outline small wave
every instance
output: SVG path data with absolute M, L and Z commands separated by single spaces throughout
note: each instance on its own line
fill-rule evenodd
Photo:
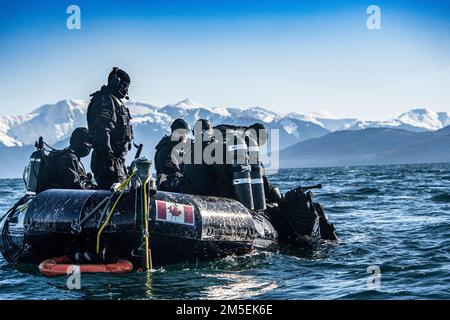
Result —
M 446 193 L 439 193 L 441 194 L 434 195 L 431 199 L 432 201 L 440 203 L 450 203 L 450 194 Z
M 353 191 L 351 193 L 355 194 L 366 195 L 381 193 L 379 192 L 381 191 L 377 188 L 369 187 L 362 187 L 364 188 L 360 188 Z

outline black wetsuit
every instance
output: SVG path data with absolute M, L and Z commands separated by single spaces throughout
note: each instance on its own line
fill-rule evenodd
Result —
M 176 159 L 176 157 L 172 157 L 172 150 L 180 143 L 177 141 L 172 141 L 170 136 L 165 135 L 156 147 L 156 151 L 154 159 L 155 163 L 155 169 L 158 176 L 162 174 L 169 175 L 177 172 L 181 173 L 183 168 L 183 163 L 178 161 L 183 155 L 183 150 L 174 150 L 174 152 L 177 152 L 179 156 L 179 159 Z
M 131 117 L 128 108 L 125 107 L 121 100 L 114 96 L 107 86 L 103 86 L 100 91 L 93 94 L 88 109 L 87 116 L 89 132 L 93 141 L 93 152 L 91 162 L 91 168 L 100 189 L 109 189 L 113 183 L 125 181 L 127 174 L 125 164 L 125 158 L 127 153 L 130 149 L 133 138 L 133 131 L 130 123 Z
M 214 188 L 215 184 L 211 166 L 205 163 L 202 156 L 200 163 L 196 163 L 195 155 L 196 142 L 192 141 L 189 148 L 184 151 L 186 152 L 185 156 L 188 161 L 184 164 L 183 169 L 183 177 L 182 182 L 180 185 L 180 192 L 198 195 L 205 195 L 207 196 L 214 195 Z M 202 142 L 201 149 L 203 155 L 203 149 L 211 142 Z M 199 148 L 199 145 L 196 146 Z
M 66 148 L 67 149 L 54 151 L 50 152 L 42 172 L 39 178 L 39 193 L 48 189 L 84 189 L 84 183 L 82 182 L 86 180 L 86 172 L 80 160 L 72 149 Z

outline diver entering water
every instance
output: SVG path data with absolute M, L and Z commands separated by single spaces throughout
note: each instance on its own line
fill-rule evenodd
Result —
M 89 189 L 94 188 L 91 179 L 86 172 L 80 159 L 86 157 L 90 152 L 92 147 L 89 133 L 87 128 L 79 127 L 74 130 L 70 138 L 70 146 L 62 150 L 54 150 L 49 153 L 39 179 L 38 193 L 49 189 Z
M 92 98 L 88 107 L 87 116 L 88 127 L 93 143 L 93 152 L 91 162 L 91 168 L 94 174 L 95 179 L 100 189 L 108 189 L 115 183 L 122 182 L 126 179 L 127 173 L 125 162 L 125 158 L 128 152 L 131 148 L 131 143 L 133 139 L 133 134 L 132 127 L 130 123 L 131 117 L 129 110 L 125 106 L 121 99 L 128 99 L 128 90 L 130 83 L 130 77 L 124 70 L 114 67 L 108 77 L 108 85 L 102 86 L 100 90 L 92 94 Z

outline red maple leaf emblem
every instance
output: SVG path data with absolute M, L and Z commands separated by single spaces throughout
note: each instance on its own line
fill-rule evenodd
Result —
M 172 206 L 168 207 L 169 212 L 174 216 L 178 216 L 182 214 L 182 211 L 178 209 L 178 207 L 174 205 L 170 205 Z

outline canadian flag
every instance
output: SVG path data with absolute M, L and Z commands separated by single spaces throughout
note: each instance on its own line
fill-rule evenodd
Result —
M 194 225 L 194 208 L 192 205 L 188 205 L 158 200 L 155 200 L 156 204 L 156 220 L 160 221 L 164 221 L 174 223 L 190 225 Z

